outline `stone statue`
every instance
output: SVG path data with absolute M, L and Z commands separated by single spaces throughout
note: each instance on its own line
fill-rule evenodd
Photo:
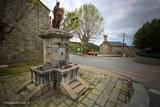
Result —
M 60 6 L 60 2 L 57 2 L 56 5 L 53 10 L 54 19 L 52 21 L 52 27 L 56 29 L 59 29 L 60 28 L 60 24 L 62 20 L 63 13 L 63 9 L 58 6 Z

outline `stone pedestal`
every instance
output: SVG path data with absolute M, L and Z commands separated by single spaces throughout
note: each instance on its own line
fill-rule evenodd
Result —
M 72 34 L 61 30 L 55 29 L 51 29 L 53 30 L 49 30 L 45 32 L 42 32 L 40 35 L 40 36 L 43 40 L 43 49 L 44 63 L 49 62 L 52 64 L 52 67 L 56 67 L 55 68 L 67 65 L 69 64 L 69 48 L 68 50 L 69 39 L 72 38 Z

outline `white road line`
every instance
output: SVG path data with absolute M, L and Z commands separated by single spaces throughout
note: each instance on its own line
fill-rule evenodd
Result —
M 155 89 L 149 89 L 148 91 L 158 95 L 160 95 L 160 91 L 159 91 Z

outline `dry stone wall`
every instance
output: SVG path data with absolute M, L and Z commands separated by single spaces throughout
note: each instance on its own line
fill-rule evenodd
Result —
M 20 21 L 19 20 L 18 24 L 11 34 L 4 35 L 6 36 L 6 39 L 0 42 L 0 64 L 9 64 L 18 63 L 35 60 L 39 60 L 37 61 L 43 60 L 43 42 L 41 38 L 39 36 L 39 32 L 46 30 L 50 28 L 50 21 L 49 14 L 50 10 L 42 3 L 40 1 L 40 4 L 28 15 Z M 12 15 L 10 14 L 9 13 L 5 20 L 12 20 Z

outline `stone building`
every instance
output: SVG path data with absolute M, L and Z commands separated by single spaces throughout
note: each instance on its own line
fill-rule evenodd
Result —
M 100 54 L 122 54 L 123 48 L 123 43 L 119 42 L 111 42 L 107 40 L 107 35 L 104 35 L 104 40 L 102 44 L 100 46 Z M 126 50 L 127 46 L 128 45 L 124 45 L 124 50 Z
M 2 41 L 0 41 L 0 65 L 3 64 L 8 64 L 24 62 L 28 61 L 39 60 L 43 60 L 43 43 L 42 39 L 38 36 L 39 32 L 49 29 L 51 25 L 49 16 L 50 10 L 40 1 L 38 2 L 40 2 L 38 6 L 25 17 L 17 23 L 17 25 L 15 29 L 10 33 L 6 35 L 5 34 L 6 39 Z M 7 17 L 5 17 L 5 20 L 12 20 L 12 14 L 8 11 Z
M 104 36 L 104 40 L 102 44 L 100 46 L 100 54 L 109 54 L 109 55 L 113 54 L 117 54 L 122 55 L 124 52 L 125 56 L 131 56 L 129 57 L 135 56 L 136 50 L 133 46 L 127 46 L 125 43 L 123 47 L 123 43 L 119 42 L 111 42 L 107 40 L 107 37 L 109 36 L 105 35 Z

